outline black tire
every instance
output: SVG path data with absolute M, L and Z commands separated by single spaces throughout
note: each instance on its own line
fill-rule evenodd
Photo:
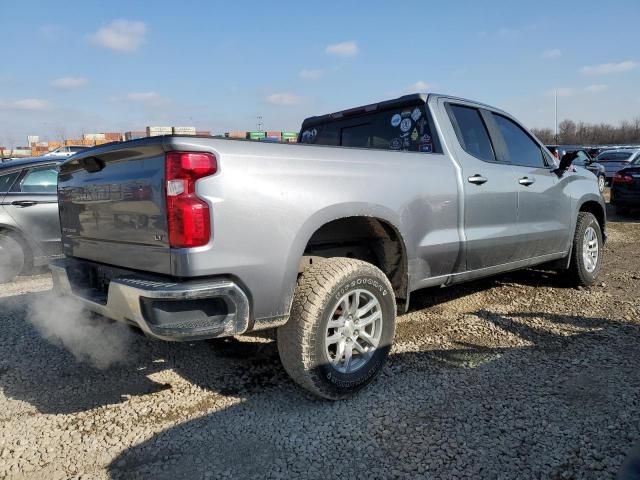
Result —
M 373 265 L 363 261 L 346 258 L 331 258 L 316 263 L 308 267 L 299 278 L 294 297 L 289 321 L 277 331 L 278 350 L 284 368 L 294 381 L 307 390 L 323 398 L 334 400 L 347 398 L 367 385 L 376 377 L 386 362 L 395 334 L 396 305 L 393 289 L 385 274 Z M 361 349 L 364 341 L 357 337 L 358 320 L 349 320 L 350 325 L 332 329 L 328 322 L 339 322 L 345 317 L 340 300 L 347 296 L 347 307 L 352 297 L 354 306 L 356 289 L 361 302 L 374 303 L 374 298 L 378 303 L 373 307 L 381 316 L 380 325 L 372 326 L 372 331 L 379 331 L 379 342 L 375 348 L 366 343 L 367 355 L 359 354 L 352 342 L 357 342 Z M 365 362 L 353 372 L 348 370 L 349 361 L 345 358 L 340 367 L 332 364 L 339 353 L 329 351 L 334 347 L 328 340 L 329 331 L 346 339 L 341 341 L 344 350 L 348 344 L 350 361 Z M 335 315 L 339 310 L 343 313 L 336 320 Z M 340 372 L 338 368 L 347 368 L 346 372 Z M 357 309 L 364 309 L 359 302 Z
M 6 283 L 11 281 L 22 272 L 25 267 L 25 255 L 23 249 L 15 238 L 9 235 L 4 234 L 0 234 L 0 283 Z
M 573 241 L 570 264 L 567 274 L 570 283 L 576 286 L 589 286 L 594 283 L 601 268 L 603 251 L 602 230 L 595 216 L 588 212 L 579 212 Z M 595 266 L 586 264 L 585 256 L 583 253 L 583 249 L 585 242 L 585 234 L 588 229 L 593 229 L 597 243 L 597 258 L 595 262 Z
M 605 189 L 606 185 L 606 177 L 603 175 L 599 175 L 598 178 L 598 185 L 600 193 L 603 193 Z

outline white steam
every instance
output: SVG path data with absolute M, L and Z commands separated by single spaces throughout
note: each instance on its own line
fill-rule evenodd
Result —
M 77 360 L 87 362 L 100 369 L 105 369 L 115 364 L 125 362 L 132 340 L 133 334 L 126 325 L 118 322 L 112 322 L 103 318 L 94 318 L 91 313 L 82 308 L 81 303 L 72 298 L 57 295 L 53 291 L 39 296 L 29 304 L 27 315 L 29 320 L 44 338 L 54 344 L 62 346 L 72 353 Z

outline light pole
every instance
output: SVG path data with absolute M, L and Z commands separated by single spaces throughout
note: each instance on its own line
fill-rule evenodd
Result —
M 554 99 L 555 109 L 554 107 L 555 114 L 554 119 L 555 117 L 555 135 L 554 135 L 556 146 L 558 143 L 558 98 L 557 89 L 556 87 L 554 94 Z

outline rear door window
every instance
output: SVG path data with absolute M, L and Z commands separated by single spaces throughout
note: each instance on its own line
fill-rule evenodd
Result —
M 506 145 L 510 161 L 514 165 L 524 166 L 538 168 L 542 168 L 546 167 L 541 147 L 518 125 L 509 119 L 499 114 L 493 113 L 494 118 Z
M 494 150 L 486 126 L 478 109 L 460 105 L 448 104 L 449 115 L 453 117 L 452 120 L 459 142 L 463 149 L 468 153 L 479 159 L 487 161 L 496 161 Z
M 300 135 L 300 143 L 319 145 L 337 146 L 413 152 L 434 153 L 441 153 L 438 141 L 433 135 L 432 121 L 424 104 L 379 111 L 332 120 L 322 123 L 303 125 L 303 129 Z
M 11 187 L 13 183 L 20 173 L 20 171 L 9 173 L 8 174 L 0 175 L 0 193 L 4 193 L 8 192 Z
M 14 184 L 11 190 L 12 192 L 21 193 L 56 193 L 57 187 L 57 179 L 58 171 L 55 166 L 32 168 L 26 171 L 26 172 L 19 181 Z

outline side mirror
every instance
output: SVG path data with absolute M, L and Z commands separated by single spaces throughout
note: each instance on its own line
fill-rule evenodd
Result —
M 577 153 L 573 152 L 568 152 L 562 156 L 559 166 L 555 172 L 558 176 L 562 176 L 571 166 L 572 162 L 578 157 Z

